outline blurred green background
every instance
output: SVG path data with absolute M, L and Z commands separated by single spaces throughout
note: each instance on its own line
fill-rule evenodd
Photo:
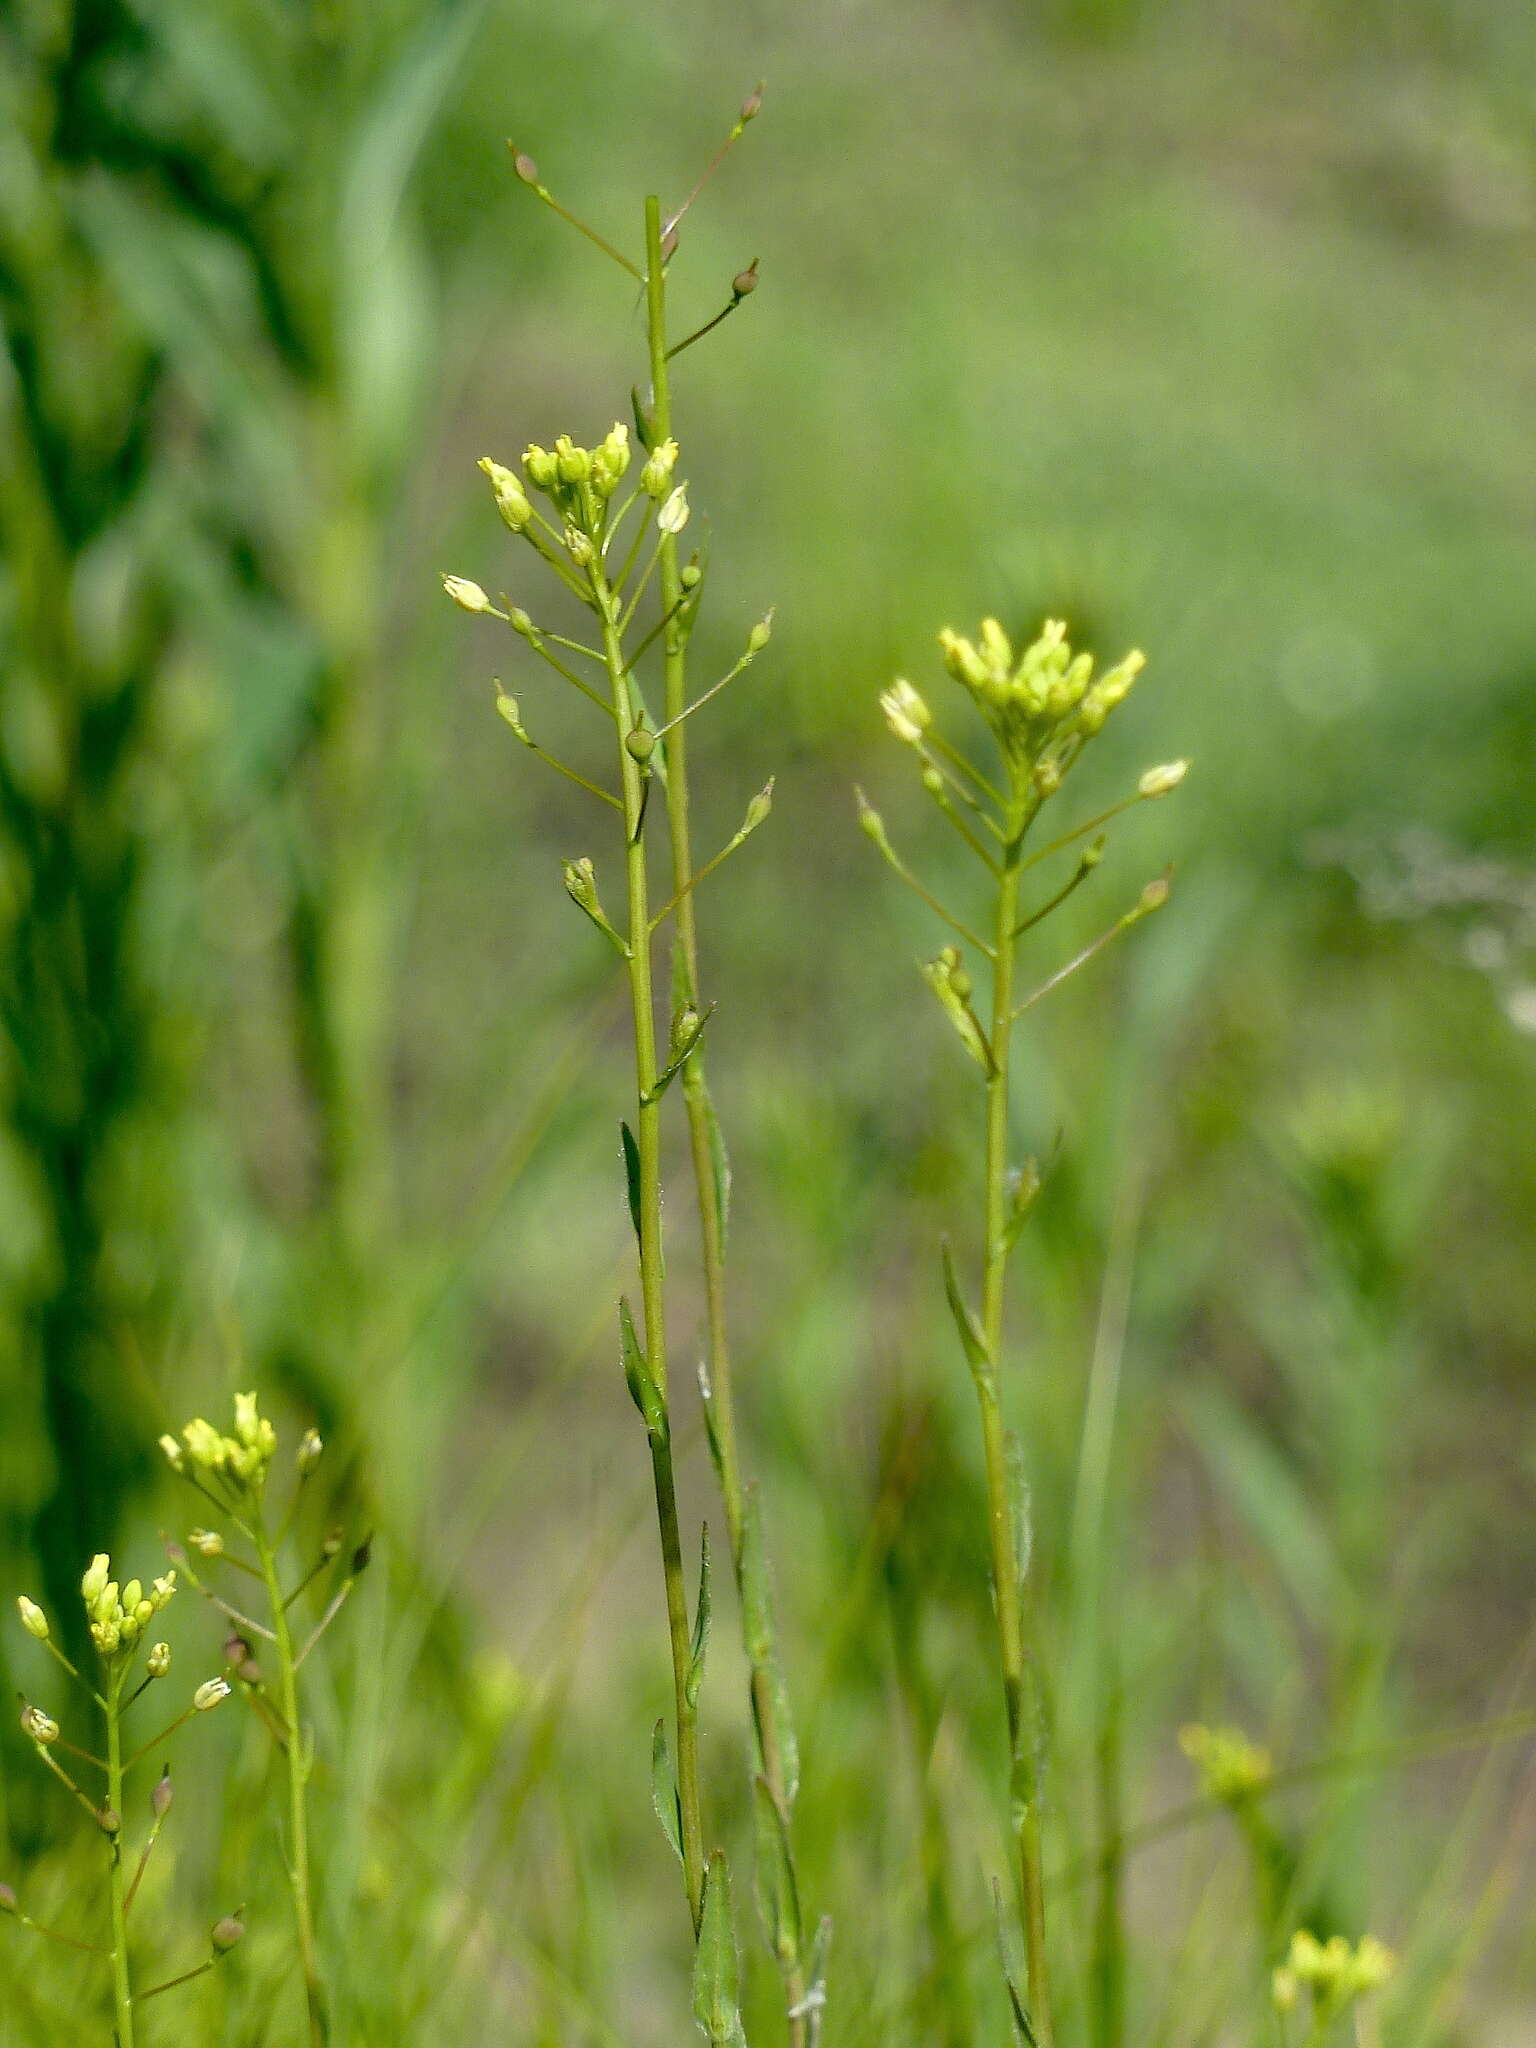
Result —
M 975 1203 L 972 1083 L 913 969 L 937 938 L 853 829 L 855 782 L 932 875 L 951 859 L 874 706 L 893 672 L 942 697 L 935 629 L 1062 614 L 1106 658 L 1141 644 L 1150 669 L 1076 793 L 1086 812 L 1155 760 L 1193 758 L 1178 799 L 1134 813 L 1054 943 L 1084 942 L 1171 857 L 1174 906 L 1038 1014 L 1019 1109 L 1020 1144 L 1059 1155 L 1019 1269 L 1012 1407 L 1029 1449 L 1053 1689 L 1055 1862 L 1189 1796 L 1179 1723 L 1236 1718 L 1289 1761 L 1407 1744 L 1530 1705 L 1536 1201 L 1536 17 L 1512 0 L 1170 0 L 535 8 L 499 0 L 11 0 L 0 42 L 0 1580 L 61 1606 L 93 1550 L 156 1541 L 155 1435 L 253 1379 L 324 1428 L 387 1557 L 334 1679 L 335 1807 L 325 1899 L 352 2038 L 586 2042 L 676 2040 L 684 1944 L 645 1781 L 665 1656 L 644 1473 L 609 1327 L 628 1251 L 613 1136 L 624 1098 L 619 989 L 558 881 L 591 827 L 494 720 L 493 673 L 554 741 L 568 711 L 511 645 L 453 615 L 436 577 L 520 574 L 472 463 L 623 418 L 644 357 L 634 293 L 511 178 L 512 135 L 567 204 L 633 249 L 643 192 L 685 193 L 759 76 L 766 109 L 689 220 L 673 274 L 678 319 L 707 318 L 754 255 L 761 290 L 678 370 L 680 438 L 712 554 L 701 676 L 775 603 L 774 642 L 696 741 L 701 843 L 724 839 L 770 772 L 776 813 L 704 906 L 713 1080 L 736 1167 L 734 1274 L 749 1456 L 763 1483 L 806 1763 L 801 1856 L 809 1898 L 837 1922 L 828 2044 L 1001 2039 L 987 1899 L 1002 1825 L 972 1399 L 942 1308 L 934 1244 Z M 1321 1779 L 1290 1800 L 1299 1904 L 1406 1951 L 1386 2039 L 1513 2045 L 1532 2024 L 1530 1744 Z M 1264 2040 L 1262 1958 L 1233 1922 L 1237 1845 L 1204 1827 L 1129 1862 L 1131 2040 Z M 720 1832 L 743 1834 L 745 1719 L 724 1628 L 705 1705 Z M 208 1994 L 207 2040 L 286 2039 L 258 1939 Z M 70 1852 L 8 1731 L 0 1840 L 65 1886 Z M 259 1887 L 276 1845 L 235 1825 L 184 1850 L 186 1895 L 211 1871 Z M 91 1995 L 15 1981 L 0 2039 L 41 2042 Z M 1079 1886 L 1056 1916 L 1063 1976 L 1087 1983 L 1093 1908 Z M 715 1512 L 696 1434 L 682 1475 L 688 1516 Z M 38 1682 L 8 1629 L 0 1681 Z M 1084 1991 L 1068 2038 L 1109 2041 Z M 761 2037 L 773 1976 L 750 1940 Z M 260 1771 L 232 1734 L 228 1783 Z

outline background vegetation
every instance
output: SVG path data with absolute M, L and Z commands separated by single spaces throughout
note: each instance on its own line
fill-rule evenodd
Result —
M 1534 24 L 1513 4 L 1088 0 L 626 10 L 598 3 L 20 0 L 0 26 L 0 1401 L 0 1577 L 57 1608 L 94 1550 L 154 1552 L 171 1505 L 143 1447 L 255 1380 L 338 1447 L 343 1506 L 378 1523 L 379 1563 L 328 1678 L 323 1906 L 352 2040 L 675 2041 L 685 1942 L 644 1785 L 649 1729 L 665 1693 L 652 1546 L 608 1310 L 628 1248 L 609 1135 L 620 1108 L 597 1053 L 620 1018 L 612 964 L 563 899 L 566 814 L 493 719 L 487 677 L 436 591 L 438 569 L 502 578 L 473 461 L 567 426 L 592 438 L 642 369 L 640 311 L 510 176 L 510 133 L 579 212 L 632 239 L 642 191 L 683 192 L 758 75 L 766 112 L 689 227 L 674 276 L 704 318 L 753 255 L 763 287 L 679 377 L 679 424 L 719 550 L 706 637 L 779 606 L 774 642 L 716 724 L 701 837 L 723 840 L 771 771 L 776 815 L 717 891 L 712 1076 L 735 1156 L 738 1350 L 752 1456 L 771 1510 L 786 1653 L 803 1716 L 802 1879 L 837 1921 L 828 2044 L 1001 2038 L 987 1883 L 1003 1856 L 971 1395 L 943 1309 L 933 1245 L 971 1170 L 955 1133 L 968 1078 L 911 965 L 934 937 L 853 830 L 855 780 L 914 838 L 925 828 L 874 709 L 892 672 L 933 679 L 935 626 L 1063 613 L 1084 645 L 1145 645 L 1152 665 L 1082 798 L 1176 753 L 1197 764 L 1179 801 L 1121 835 L 1110 887 L 1179 854 L 1175 907 L 1037 1014 L 1023 1139 L 1059 1156 L 1022 1262 L 1012 1403 L 1030 1450 L 1055 1674 L 1055 1867 L 1191 1796 L 1180 1723 L 1236 1719 L 1288 1761 L 1382 1753 L 1276 1798 L 1306 1911 L 1406 1955 L 1382 2028 L 1392 2043 L 1518 2042 L 1531 2025 L 1531 1746 L 1505 1740 L 1406 1765 L 1403 1748 L 1529 1705 L 1536 1084 L 1536 501 Z M 1128 1857 L 1129 2040 L 1263 2039 L 1264 1956 L 1240 1899 L 1241 1846 L 1208 1818 Z M 272 1836 L 247 1803 L 266 1753 L 231 1714 L 202 1747 L 233 1797 L 157 1876 L 170 1928 L 218 1881 L 250 1899 L 251 1938 L 207 1984 L 202 2039 L 290 2039 Z M 94 1989 L 0 1929 L 0 2040 L 76 2039 Z M 67 1901 L 74 1854 L 5 1731 L 0 1856 Z M 1056 1919 L 1065 1979 L 1088 1985 L 1096 1916 L 1108 1895 L 1082 1883 Z M 1117 1988 L 1099 1985 L 1070 2037 L 1112 2044 Z M 687 1516 L 713 1511 L 698 1437 L 681 1458 Z M 717 1777 L 745 1737 L 712 1676 Z M 753 1944 L 751 2037 L 769 2039 L 772 1974 Z M 0 1681 L 36 1684 L 27 1644 L 7 1631 Z

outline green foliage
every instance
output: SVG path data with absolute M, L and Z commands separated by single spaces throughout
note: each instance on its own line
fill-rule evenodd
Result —
M 631 1251 L 612 1149 L 615 952 L 571 916 L 556 875 L 591 790 L 518 768 L 587 761 L 571 649 L 514 637 L 489 744 L 483 652 L 421 598 L 440 560 L 492 561 L 463 480 L 478 451 L 565 421 L 583 444 L 635 395 L 636 468 L 651 412 L 637 287 L 539 203 L 495 147 L 509 124 L 550 166 L 551 188 L 645 270 L 623 195 L 690 189 L 731 79 L 769 75 L 772 138 L 750 175 L 729 159 L 679 232 L 676 333 L 729 320 L 679 359 L 692 510 L 676 571 L 710 524 L 710 595 L 687 622 L 700 680 L 738 673 L 744 622 L 778 600 L 770 655 L 718 698 L 690 826 L 712 853 L 776 772 L 774 829 L 710 881 L 697 957 L 671 946 L 660 1022 L 714 1014 L 664 1092 L 679 1513 L 717 1532 L 701 1767 L 715 1845 L 755 1878 L 764 1944 L 742 1911 L 735 2000 L 750 2040 L 783 2038 L 795 1942 L 806 2044 L 965 2048 L 1032 2023 L 1019 1940 L 998 1972 L 988 1881 L 1009 1871 L 975 1403 L 931 1249 L 950 1230 L 960 1298 L 977 1300 L 967 1108 L 986 1072 L 975 950 L 858 857 L 846 792 L 862 780 L 912 875 L 958 910 L 977 816 L 953 791 L 890 792 L 869 691 L 985 593 L 1012 642 L 1059 614 L 1090 642 L 1155 652 L 1158 712 L 1129 699 L 1079 769 L 1085 816 L 1132 787 L 1154 729 L 1197 761 L 1173 829 L 1139 809 L 1061 856 L 1050 963 L 1078 959 L 1173 848 L 1178 906 L 1020 1018 L 1018 1086 L 1002 1222 L 1014 1283 L 1002 1457 L 1043 1682 L 1043 1848 L 1059 2037 L 1095 2047 L 1361 2036 L 1398 2048 L 1520 2037 L 1536 1978 L 1522 1895 L 1529 1684 L 1519 1639 L 1532 1569 L 1523 1337 L 1532 1323 L 1531 802 L 1529 99 L 1536 44 L 1521 8 L 1075 5 L 699 18 L 664 1 L 639 33 L 604 0 L 530 13 L 418 0 L 280 10 L 236 0 L 72 9 L 24 0 L 0 25 L 0 1549 L 84 1670 L 80 1565 L 98 1549 L 140 1559 L 170 1510 L 145 1449 L 166 1424 L 257 1379 L 331 1443 L 296 1530 L 306 1564 L 338 1522 L 388 1538 L 304 1680 L 317 1938 L 336 2043 L 674 2043 L 696 1950 L 640 1782 L 668 1667 L 642 1529 L 651 1479 L 612 1359 Z M 208 1956 L 213 1912 L 243 1901 L 246 1938 L 184 1990 L 143 2006 L 136 2045 L 300 2038 L 283 1749 L 235 1700 L 175 1741 L 176 1798 L 129 1924 L 144 1986 Z M 107 1917 L 105 1845 L 10 1717 L 0 1736 L 0 2041 L 12 2048 L 109 2038 L 110 1967 L 26 1930 Z M 1268 1753 L 1273 1776 L 1247 1793 L 1182 1771 L 1177 1731 L 1194 1721 Z M 674 779 L 662 629 L 635 727 L 659 837 Z M 228 1617 L 182 1597 L 167 1618 L 175 1671 L 218 1669 Z M 1371 1927 L 1398 1969 L 1352 2011 L 1331 2004 Z M 0 1676 L 48 1706 L 46 1648 L 7 1629 Z M 676 1763 L 663 1724 L 651 1788 L 682 1863 Z M 150 1823 L 154 1753 L 126 1810 L 135 1851 Z M 620 859 L 595 847 L 605 918 L 623 893 Z

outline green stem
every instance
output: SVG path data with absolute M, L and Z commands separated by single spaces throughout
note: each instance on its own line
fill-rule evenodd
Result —
M 706 1310 L 708 1367 L 719 1479 L 738 1589 L 741 1585 L 747 1513 L 739 1452 L 725 1290 L 725 1224 L 716 1174 L 712 1116 L 700 1045 L 683 1069 L 682 1084 L 698 1210 Z M 683 593 L 676 535 L 666 534 L 659 552 L 661 610 L 667 622 L 664 642 L 665 718 L 668 729 L 666 794 L 673 875 L 680 994 L 697 1007 L 699 1000 L 698 946 L 691 837 L 687 723 L 687 636 L 677 619 Z M 647 320 L 652 390 L 652 433 L 659 444 L 672 436 L 671 390 L 667 361 L 665 282 L 659 201 L 646 199 Z M 774 1674 L 747 1639 L 751 1698 L 764 1781 L 789 1835 L 792 1804 L 779 1737 Z M 800 2011 L 808 1991 L 803 1960 L 799 1952 L 781 1960 L 790 2048 L 803 2048 L 808 2038 L 807 2017 Z
M 625 828 L 629 942 L 627 965 L 632 1009 L 637 1097 L 635 1133 L 638 1158 L 639 1259 L 645 1347 L 650 1371 L 666 1407 L 668 1387 L 661 1216 L 660 1103 L 654 1093 L 658 1073 L 649 902 L 643 827 L 647 778 L 622 742 L 635 723 L 628 670 L 614 617 L 617 602 L 595 561 L 589 569 L 603 627 L 603 644 L 617 729 Z M 703 1916 L 704 1853 L 698 1772 L 696 1708 L 688 1698 L 691 1640 L 669 1427 L 651 1432 L 651 1450 L 674 1685 L 676 1746 L 685 1884 L 695 1934 Z
M 325 1998 L 318 1963 L 314 1928 L 309 1857 L 307 1798 L 308 1767 L 300 1722 L 297 1666 L 277 1558 L 263 1522 L 257 1519 L 255 1541 L 272 1617 L 279 1683 L 279 1702 L 284 1728 L 283 1747 L 287 1769 L 289 1834 L 288 1861 L 305 1992 L 310 2048 L 324 2048 L 328 2038 Z
M 1026 1655 L 1013 1504 L 998 1381 L 1004 1337 L 1008 1204 L 1009 1091 L 1015 949 L 1023 836 L 1029 815 L 1017 804 L 1010 811 L 994 914 L 991 1062 L 986 1081 L 985 1187 L 985 1248 L 982 1322 L 988 1365 L 977 1383 L 983 1442 L 996 1617 L 1014 1783 L 1011 1800 L 1017 1843 L 1020 1895 L 1031 2014 L 1040 2048 L 1054 2048 L 1045 1938 L 1044 1898 L 1036 1756 L 1037 1708 L 1033 1667 Z
M 122 1752 L 121 1697 L 123 1678 L 128 1668 L 126 1660 L 109 1676 L 106 1690 L 107 1768 L 107 1806 L 119 1823 L 109 1839 L 109 1883 L 111 1918 L 113 1990 L 117 2048 L 134 2048 L 133 2004 L 126 1929 L 127 1896 L 122 1851 L 122 1830 L 124 1769 Z

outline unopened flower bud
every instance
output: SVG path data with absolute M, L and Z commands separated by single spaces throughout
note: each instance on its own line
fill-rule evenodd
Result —
M 182 1444 L 173 1435 L 165 1434 L 158 1439 L 159 1447 L 173 1470 L 181 1474 L 185 1468 L 185 1454 Z
M 755 118 L 761 108 L 763 101 L 763 87 L 760 83 L 742 102 L 739 116 L 741 123 L 745 125 Z
M 33 1742 L 43 1746 L 50 1746 L 59 1740 L 60 1730 L 58 1723 L 40 1709 L 25 1702 L 20 1719 L 22 1730 Z
M 679 484 L 669 495 L 658 510 L 657 521 L 658 527 L 664 534 L 675 535 L 681 532 L 687 523 L 689 515 L 686 484 Z
M 297 1448 L 296 1461 L 298 1476 L 302 1479 L 307 1478 L 314 1471 L 321 1459 L 324 1449 L 324 1441 L 318 1430 L 310 1427 L 304 1434 Z
M 1144 772 L 1138 781 L 1138 793 L 1145 798 L 1157 798 L 1177 788 L 1187 774 L 1189 762 L 1181 759 L 1176 761 L 1151 768 Z
M 207 1680 L 199 1686 L 193 1697 L 192 1706 L 194 1711 L 205 1712 L 215 1708 L 230 1696 L 231 1688 L 227 1680 L 221 1677 Z
M 1169 899 L 1171 887 L 1166 877 L 1159 877 L 1147 883 L 1142 891 L 1138 904 L 1138 914 L 1146 914 L 1156 911 L 1165 905 Z
M 225 1540 L 219 1532 L 197 1527 L 188 1532 L 187 1542 L 191 1549 L 206 1558 L 216 1558 L 224 1554 Z
M 48 1641 L 50 1633 L 49 1623 L 42 1608 L 25 1596 L 20 1596 L 17 1603 L 22 1625 L 31 1636 L 40 1641 Z
M 771 637 L 772 627 L 772 614 L 771 612 L 753 626 L 748 636 L 747 653 L 754 656 L 767 646 Z
M 531 639 L 535 630 L 529 614 L 520 607 L 514 607 L 509 613 L 509 622 L 513 630 L 523 637 Z
M 482 457 L 477 465 L 490 481 L 497 509 L 503 521 L 512 532 L 520 533 L 532 518 L 532 507 L 520 480 L 513 471 L 488 457 Z
M 535 161 L 528 154 L 513 149 L 513 171 L 519 180 L 530 186 L 536 187 L 539 182 L 538 168 Z
M 491 599 L 479 584 L 471 580 L 445 574 L 442 578 L 443 588 L 452 601 L 462 609 L 472 614 L 490 613 L 494 609 Z
M 153 1789 L 150 1800 L 153 1817 L 157 1820 L 162 1820 L 170 1810 L 174 1795 L 171 1777 L 168 1765 Z
M 652 451 L 641 471 L 641 485 L 646 494 L 658 500 L 667 490 L 679 453 L 677 441 L 669 438 Z
M 126 1612 L 135 1611 L 143 1597 L 143 1589 L 142 1582 L 136 1578 L 127 1582 L 122 1591 L 121 1603 Z
M 569 436 L 563 435 L 556 439 L 556 473 L 561 483 L 574 484 L 589 480 L 592 472 L 592 457 L 590 451 L 574 443 Z
M 923 788 L 931 797 L 942 798 L 945 794 L 945 785 L 943 776 L 940 771 L 931 765 L 923 767 L 920 779 Z
M 171 1667 L 172 1655 L 170 1646 L 162 1641 L 153 1644 L 146 1656 L 146 1669 L 150 1677 L 158 1679 L 166 1675 Z
M 97 1554 L 82 1578 L 81 1585 L 82 1596 L 88 1609 L 94 1607 L 95 1601 L 107 1583 L 110 1573 L 110 1557 L 106 1554 Z
M 524 471 L 530 483 L 542 490 L 551 490 L 558 481 L 558 464 L 554 455 L 537 444 L 532 444 L 524 451 L 523 462 Z
M 747 806 L 742 829 L 743 836 L 753 831 L 767 819 L 771 812 L 774 783 L 771 779 L 764 787 L 751 798 Z
M 587 567 L 595 558 L 595 547 L 590 537 L 581 529 L 573 525 L 567 525 L 564 536 L 566 549 L 573 563 L 579 568 Z
M 907 680 L 899 678 L 880 696 L 880 704 L 890 730 L 896 738 L 909 745 L 918 745 L 932 721 L 931 711 L 921 696 Z
M 218 1921 L 211 1931 L 210 1940 L 215 1953 L 220 1955 L 230 1952 L 243 1938 L 245 1930 L 242 1921 L 235 1915 L 228 1915 Z

